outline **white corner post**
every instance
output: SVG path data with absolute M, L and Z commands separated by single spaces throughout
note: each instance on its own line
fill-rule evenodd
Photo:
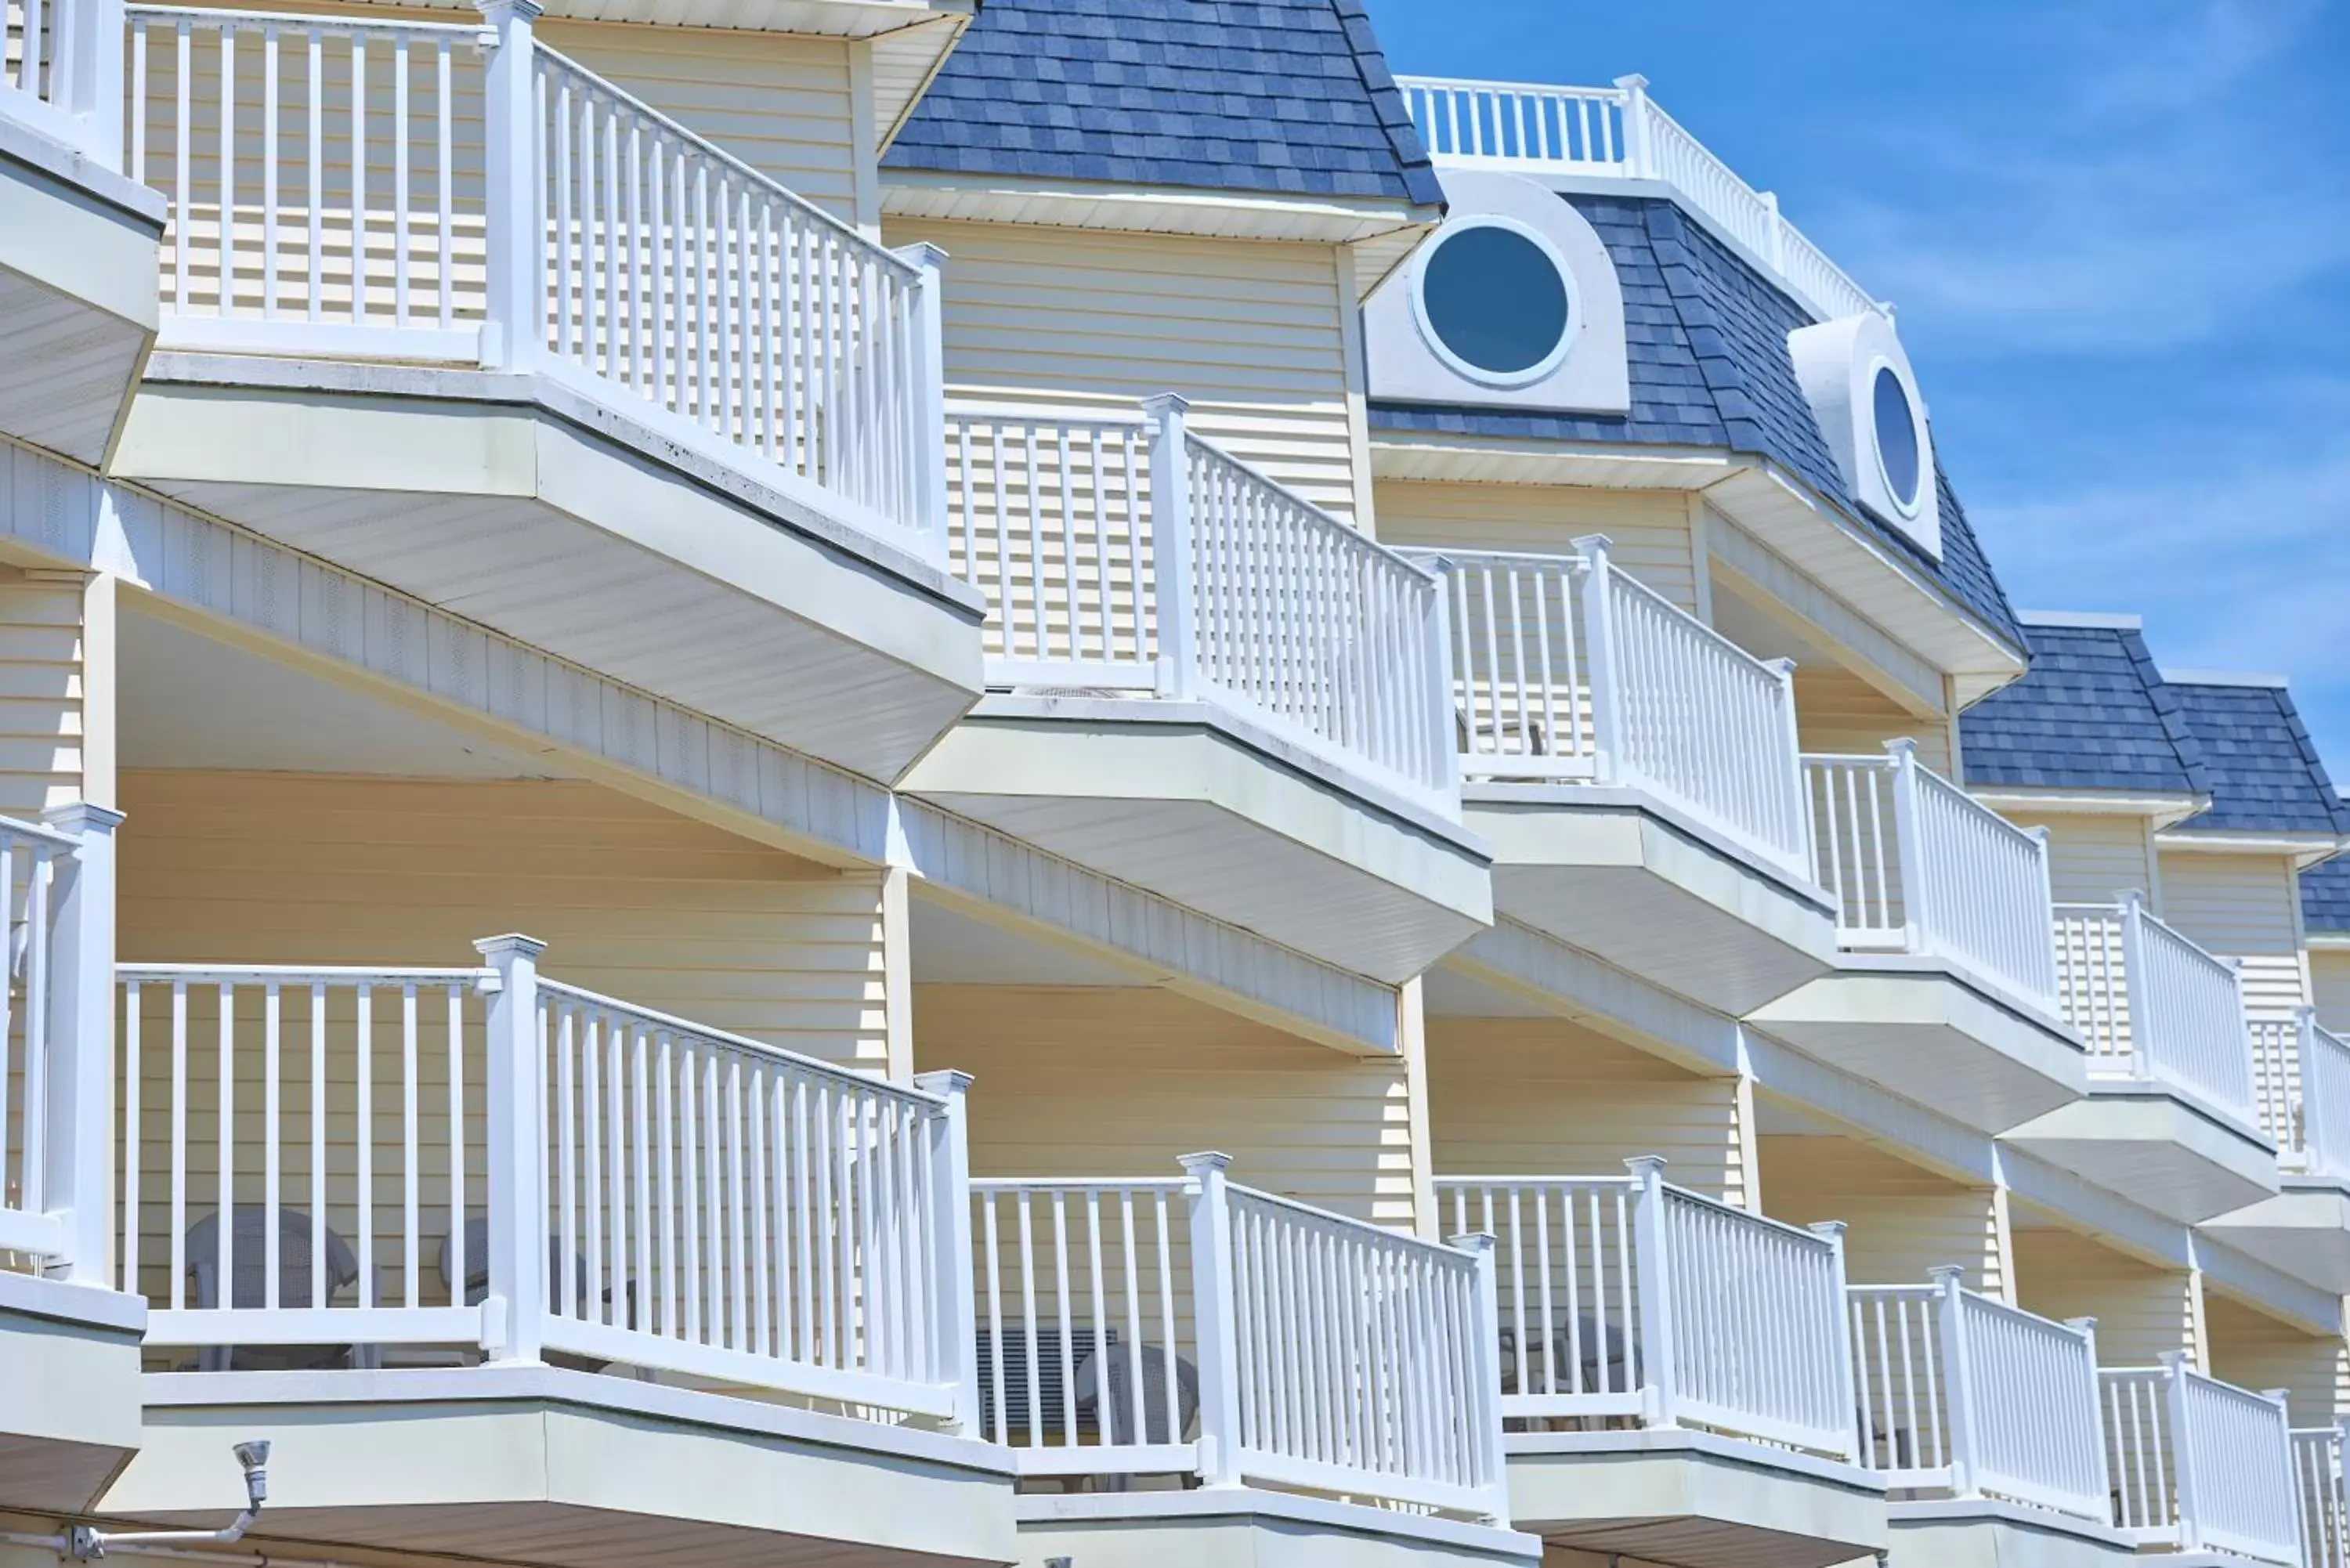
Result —
M 1773 272 L 1783 277 L 1786 275 L 1785 224 L 1782 214 L 1779 199 L 1774 192 L 1763 192 L 1756 193 L 1767 214 L 1766 258 Z
M 1586 670 L 1589 686 L 1596 783 L 1605 785 L 1622 783 L 1622 701 L 1614 634 L 1610 554 L 1612 541 L 1605 535 L 1589 535 L 1573 540 L 1573 547 L 1585 565 L 1580 594 L 1586 641 Z
M 51 1276 L 103 1288 L 112 1285 L 111 1210 L 115 1085 L 113 983 L 115 961 L 115 832 L 122 814 L 85 801 L 47 810 L 44 824 L 79 841 L 75 850 L 52 857 L 46 1008 L 47 1058 L 41 1085 L 26 1082 L 24 1115 L 39 1119 L 39 1207 L 59 1220 L 64 1254 L 44 1266 Z
M 545 332 L 544 280 L 546 242 L 536 163 L 536 64 L 533 24 L 543 9 L 539 0 L 474 0 L 490 30 L 491 50 L 485 75 L 485 317 L 481 355 L 486 368 L 511 370 L 527 369 L 539 357 Z
M 123 73 L 126 36 L 124 0 L 80 0 L 70 7 L 71 26 L 58 74 L 68 85 L 70 112 L 80 121 L 83 152 L 112 171 L 122 172 L 124 123 Z
M 1928 934 L 1921 912 L 1926 901 L 1924 858 L 1919 834 L 1920 822 L 1916 740 L 1905 736 L 1884 743 L 1892 765 L 1896 845 L 1904 929 L 1904 949 L 1912 955 L 1929 951 Z
M 1975 1395 L 1965 1314 L 1967 1310 L 1963 1269 L 1957 1265 L 1939 1265 L 1928 1271 L 1938 1293 L 1938 1348 L 1942 1363 L 1947 1416 L 1950 1442 L 1950 1489 L 1954 1499 L 1970 1499 L 1980 1495 L 1977 1470 Z
M 545 1137 L 544 1069 L 538 1015 L 537 961 L 546 944 L 520 934 L 505 934 L 474 943 L 497 977 L 488 1007 L 486 1060 L 488 1285 L 483 1306 L 484 1345 L 502 1362 L 536 1362 L 540 1356 L 550 1293 L 547 1199 L 540 1177 Z
M 1829 1243 L 1831 1249 L 1833 1290 L 1830 1315 L 1834 1329 L 1837 1409 L 1857 1413 L 1859 1407 L 1855 1383 L 1851 1315 L 1846 1306 L 1849 1299 L 1846 1249 L 1846 1222 L 1840 1220 L 1815 1222 L 1805 1228 Z M 1858 1465 L 1862 1458 L 1857 1419 L 1846 1419 L 1845 1433 L 1846 1460 Z
M 1461 747 L 1456 742 L 1454 727 L 1454 635 L 1451 617 L 1454 565 L 1449 557 L 1440 556 L 1429 564 L 1432 577 L 1430 587 L 1434 601 L 1426 627 L 1430 690 L 1426 695 L 1428 736 L 1430 751 L 1429 774 L 1441 794 L 1451 795 L 1461 782 Z
M 1643 1376 L 1643 1424 L 1653 1428 L 1677 1426 L 1676 1348 L 1673 1343 L 1674 1322 L 1670 1308 L 1672 1261 L 1668 1254 L 1663 1173 L 1667 1162 L 1663 1157 L 1649 1155 L 1628 1158 L 1625 1163 L 1636 1184 L 1633 1245 L 1633 1262 L 1639 1336 L 1639 1362 Z
M 1179 699 L 1191 695 L 1197 671 L 1195 586 L 1186 400 L 1170 391 L 1144 400 L 1141 405 L 1149 425 L 1149 472 L 1154 609 L 1158 654 L 1156 686 L 1159 696 Z
M 1785 753 L 1781 763 L 1804 874 L 1817 877 L 1817 851 L 1802 758 L 1803 752 L 1794 681 L 1796 660 L 1783 657 L 1763 662 L 1776 678 L 1782 730 Z
M 2050 831 L 2044 824 L 2025 829 L 2026 835 L 2034 842 L 2038 871 L 2036 917 L 2048 940 L 2043 944 L 2043 968 L 2040 977 L 2043 993 L 2054 1004 L 2061 1008 L 2055 942 L 2054 907 L 2053 886 L 2053 857 Z
M 2099 1319 L 2092 1315 L 2064 1320 L 2066 1325 L 2081 1335 L 2085 1363 L 2085 1397 L 2087 1403 L 2090 1432 L 2100 1435 L 2091 1445 L 2095 1459 L 2097 1479 L 2093 1495 L 2102 1497 L 2109 1496 L 2111 1459 L 2102 1436 L 2104 1422 L 2095 1329 Z
M 1503 1523 L 1510 1517 L 1500 1399 L 1502 1379 L 1495 1236 L 1485 1232 L 1471 1232 L 1450 1237 L 1448 1244 L 1470 1256 L 1475 1266 L 1475 1309 L 1470 1333 L 1471 1401 L 1463 1417 L 1472 1424 L 1471 1438 L 1475 1445 L 1478 1489 L 1485 1498 L 1484 1511 L 1489 1522 Z
M 1242 1428 L 1228 1174 L 1231 1157 L 1212 1150 L 1181 1157 L 1181 1165 L 1193 1182 L 1189 1194 L 1194 1324 L 1201 1389 L 1199 1471 L 1203 1486 L 1233 1487 L 1242 1484 L 1240 1457 Z
M 2120 896 L 2125 1000 L 2128 1019 L 2132 1076 L 2143 1080 L 2149 1077 L 2153 1055 L 2149 1044 L 2158 1026 L 2149 1002 L 2150 990 L 2146 971 L 2147 948 L 2145 937 L 2145 895 L 2138 889 L 2126 889 Z
M 2162 1351 L 2157 1357 L 2167 1371 L 2166 1399 L 2171 1431 L 2178 1531 L 2177 1549 L 2182 1552 L 2197 1551 L 2203 1545 L 2198 1457 L 2188 1397 L 2189 1357 L 2185 1351 Z
M 2324 1132 L 2325 1119 L 2313 1102 L 2312 1081 L 2313 1054 L 2315 1049 L 2315 1008 L 2303 1004 L 2294 1009 L 2295 1080 L 2290 1111 L 2297 1116 L 2303 1170 L 2313 1173 L 2330 1173 L 2333 1168 Z
M 945 1101 L 928 1124 L 931 1218 L 932 1343 L 936 1348 L 935 1376 L 951 1382 L 954 1390 L 949 1430 L 969 1438 L 982 1436 L 976 1338 L 976 1314 L 968 1137 L 967 1093 L 973 1077 L 961 1071 L 946 1070 L 918 1075 L 915 1086 Z
M 1648 79 L 1637 73 L 1615 78 L 1614 84 L 1622 94 L 1623 160 L 1627 177 L 1636 179 L 1655 178 L 1654 150 L 1649 111 Z
M 946 470 L 946 424 L 943 374 L 942 288 L 945 251 L 924 241 L 893 252 L 917 273 L 911 290 L 910 362 L 913 515 L 907 520 L 920 537 L 924 554 L 936 564 L 944 564 L 947 556 L 948 510 Z

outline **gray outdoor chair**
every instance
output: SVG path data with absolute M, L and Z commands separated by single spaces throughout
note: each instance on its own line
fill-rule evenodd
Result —
M 464 1223 L 465 1276 L 463 1304 L 476 1305 L 487 1298 L 489 1237 L 487 1215 L 471 1215 Z M 562 1274 L 566 1261 L 560 1238 L 549 1238 L 547 1311 L 557 1313 L 563 1308 Z M 444 1236 L 438 1250 L 437 1266 L 440 1278 L 454 1300 L 459 1296 L 453 1276 L 456 1264 L 451 1238 Z M 586 1311 L 588 1298 L 588 1272 L 586 1258 L 574 1254 L 570 1260 L 573 1282 L 572 1299 L 579 1310 Z M 546 1352 L 544 1358 L 550 1365 L 588 1371 L 602 1371 L 610 1364 L 559 1352 Z M 632 1282 L 620 1285 L 624 1301 L 632 1296 Z
M 331 1305 L 337 1294 L 358 1281 L 361 1266 L 348 1241 L 329 1228 L 323 1231 L 324 1302 L 312 1302 L 312 1217 L 302 1210 L 282 1207 L 278 1212 L 278 1306 L 293 1309 Z M 210 1345 L 198 1351 L 198 1370 L 300 1370 L 343 1366 L 367 1369 L 381 1365 L 379 1346 L 353 1345 Z M 266 1211 L 263 1205 L 235 1205 L 232 1214 L 233 1277 L 227 1306 L 244 1310 L 263 1309 L 267 1298 Z M 218 1267 L 219 1218 L 216 1212 L 199 1219 L 189 1230 L 186 1243 L 195 1307 L 214 1311 L 223 1305 Z
M 1117 1444 L 1181 1442 L 1188 1438 L 1199 1408 L 1199 1375 L 1193 1364 L 1180 1355 L 1174 1356 L 1175 1393 L 1174 1424 L 1170 1429 L 1167 1391 L 1169 1353 L 1160 1346 L 1144 1345 L 1137 1350 L 1112 1345 L 1097 1355 L 1088 1355 L 1074 1374 L 1074 1393 L 1080 1416 L 1091 1415 L 1107 1441 Z M 1132 1386 L 1138 1356 L 1141 1366 L 1141 1389 L 1139 1400 Z

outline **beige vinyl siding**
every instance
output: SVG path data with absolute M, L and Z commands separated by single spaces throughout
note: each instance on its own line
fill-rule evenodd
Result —
M 2195 1316 L 2199 1289 L 2189 1272 L 2160 1269 L 2071 1231 L 2054 1228 L 2018 1227 L 2012 1236 L 2017 1304 L 2058 1322 L 2088 1315 L 2096 1318 L 2099 1365 L 2109 1367 L 2153 1366 L 2159 1352 L 2175 1350 L 2195 1352 L 2199 1337 Z
M 1696 1075 L 1567 1021 L 1440 1017 L 1429 1020 L 1431 1141 L 1437 1175 L 1621 1176 L 1627 1158 L 1652 1154 L 1665 1156 L 1667 1180 L 1742 1205 L 1745 1198 L 1735 1078 Z
M 1950 745 L 1947 727 L 1910 713 L 1853 670 L 1833 664 L 1798 662 L 1794 676 L 1799 739 L 1804 752 L 1881 756 L 1887 741 L 1908 736 L 1918 741 L 1918 761 L 1946 775 L 1950 772 Z
M 1847 1279 L 1860 1284 L 1925 1284 L 1931 1267 L 1960 1264 L 1969 1287 L 1996 1295 L 2005 1290 L 1992 1189 L 1959 1185 L 1850 1138 L 1833 1136 L 1768 1135 L 1760 1139 L 1759 1159 L 1766 1214 L 1792 1224 L 1845 1220 Z
M 2256 1018 L 2286 1018 L 2309 1001 L 2301 950 L 2295 877 L 2285 856 L 2174 852 L 2161 854 L 2162 918 L 2215 954 L 2241 959 L 2248 1011 Z
M 577 22 L 541 18 L 537 34 L 553 47 L 812 202 L 850 223 L 876 216 L 858 212 L 857 151 L 848 43 L 843 40 L 734 31 Z
M 914 1053 L 919 1070 L 957 1068 L 975 1075 L 969 1106 L 972 1172 L 983 1177 L 1178 1177 L 1181 1154 L 1215 1148 L 1233 1156 L 1232 1180 L 1406 1231 L 1414 1225 L 1408 1075 L 1402 1057 L 1351 1057 L 1155 988 L 1063 988 L 920 983 L 914 987 Z
M 2050 866 L 2053 896 L 2060 903 L 2114 903 L 2123 892 L 2134 889 L 2152 896 L 2157 881 L 2149 823 L 2139 816 L 2011 812 L 2004 814 L 2020 826 L 2046 826 L 2050 833 Z
M 931 240 L 945 250 L 944 352 L 950 396 L 993 404 L 1025 402 L 1135 411 L 1139 399 L 1171 390 L 1191 400 L 1191 428 L 1329 510 L 1352 516 L 1357 483 L 1350 423 L 1340 260 L 1335 247 L 1316 244 L 892 219 L 884 228 L 890 245 Z
M 1380 539 L 1390 544 L 1550 554 L 1570 554 L 1575 539 L 1596 533 L 1611 539 L 1611 561 L 1687 611 L 1699 612 L 1688 504 L 1679 493 L 1544 486 L 1383 481 L 1376 488 Z
M 2309 952 L 2314 1001 L 2321 1025 L 2337 1033 L 2350 1033 L 2350 951 L 2322 950 Z
M 0 814 L 36 821 L 44 809 L 81 798 L 85 765 L 83 592 L 78 578 L 19 576 L 0 581 Z
M 2285 1387 L 2294 1427 L 2331 1427 L 2337 1413 L 2350 1407 L 2344 1398 L 2350 1390 L 2350 1358 L 2340 1335 L 2318 1335 L 2284 1324 L 2214 1293 L 2207 1293 L 2205 1303 L 2213 1376 L 2253 1391 Z

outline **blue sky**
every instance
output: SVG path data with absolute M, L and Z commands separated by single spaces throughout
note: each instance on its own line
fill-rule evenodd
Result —
M 1892 301 L 1934 417 L 1937 446 L 2018 606 L 2138 612 L 2163 664 L 2286 672 L 2337 784 L 2350 783 L 2350 0 L 1983 0 L 1922 7 L 1832 0 L 1679 0 L 1672 5 L 1575 0 L 1370 0 L 1381 40 L 1397 71 L 1596 84 L 1638 70 L 1660 102 L 1877 296 Z

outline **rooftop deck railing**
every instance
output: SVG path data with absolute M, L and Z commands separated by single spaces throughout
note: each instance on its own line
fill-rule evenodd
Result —
M 1222 1155 L 1187 1158 L 1188 1179 L 983 1179 L 973 1182 L 980 1431 L 1012 1449 L 1022 1474 L 1104 1478 L 1170 1474 L 1349 1496 L 1495 1520 L 1507 1518 L 1492 1355 L 1492 1262 L 1482 1236 L 1440 1247 L 1229 1182 Z
M 2199 1374 L 2173 1351 L 2157 1367 L 2106 1368 L 2099 1376 L 2107 1464 L 2114 1490 L 2115 1524 L 2141 1546 L 2167 1547 L 2182 1552 L 2216 1552 L 2292 1568 L 2303 1564 L 2302 1501 L 2296 1487 L 2296 1458 L 2282 1392 L 2254 1393 Z
M 2046 832 L 2016 828 L 1917 759 L 1914 741 L 1889 742 L 1885 756 L 1806 755 L 1804 762 L 1819 882 L 1834 896 L 1839 913 L 1839 942 L 1848 949 L 1919 954 L 1961 965 L 2051 1014 L 2059 1003 Z
M 1645 78 L 1628 75 L 1609 87 L 1577 87 L 1411 77 L 1397 78 L 1416 125 L 1439 167 L 1662 182 L 1676 191 L 1703 217 L 1772 272 L 1822 320 L 1883 307 L 1781 214 L 1775 194 L 1755 191 L 1648 97 Z
M 1778 868 L 1808 881 L 1810 852 L 1798 763 L 1791 666 L 1756 659 L 1610 562 L 1609 541 L 1597 535 L 1577 540 L 1573 556 L 1417 549 L 1401 552 L 1447 574 L 1451 604 L 1453 727 L 1464 776 L 1488 780 L 1620 785 L 1643 790 Z
M 2255 1019 L 2248 1024 L 2251 1053 L 2252 1087 L 2261 1128 L 2278 1145 L 2280 1163 L 2286 1169 L 2314 1176 L 2350 1178 L 2350 1043 L 2316 1024 L 2314 1008 L 2301 1007 L 2290 1020 Z
M 935 556 L 942 493 L 937 253 L 887 251 L 758 171 L 534 38 L 525 7 L 494 2 L 483 26 L 130 5 L 128 8 L 128 173 L 170 199 L 161 289 L 165 344 L 235 352 L 484 366 L 549 377 L 764 483 L 814 485 L 846 521 Z
M 949 566 L 989 595 L 989 682 L 1215 702 L 1312 753 L 1448 814 L 1457 811 L 1457 783 L 1445 709 L 1445 604 L 1439 577 L 1189 432 L 1181 399 L 1151 399 L 1139 419 L 958 408 L 948 420 Z
M 1627 1160 L 1630 1175 L 1611 1178 L 1463 1177 L 1438 1180 L 1440 1211 L 1451 1228 L 1486 1231 L 1496 1237 L 1502 1414 L 1511 1420 L 1637 1421 L 1650 1427 L 1690 1426 L 1850 1459 L 1857 1454 L 1841 1225 L 1798 1230 L 1663 1182 L 1661 1158 Z
M 1965 1289 L 1956 1266 L 1936 1270 L 1930 1285 L 1851 1286 L 1848 1293 L 1862 1463 L 1897 1488 L 1967 1499 L 1991 1497 L 2110 1523 L 2113 1504 L 2106 1469 L 2093 1321 L 2058 1324 Z
M 2159 1084 L 2182 1090 L 2249 1127 L 2260 1126 L 2240 969 L 2210 954 L 2147 911 L 2141 895 L 2131 891 L 2115 905 L 2065 904 L 2056 909 L 2056 946 L 2064 1016 L 2087 1044 L 2091 1076 Z
M 969 1280 L 960 1075 L 942 1074 L 910 1090 L 539 977 L 529 939 L 480 942 L 487 964 L 443 969 L 152 964 L 120 965 L 124 1110 L 121 1279 L 150 1301 L 148 1346 L 192 1350 L 197 1369 L 379 1365 L 408 1358 L 571 1356 L 586 1363 L 657 1368 L 759 1389 L 968 1422 Z

